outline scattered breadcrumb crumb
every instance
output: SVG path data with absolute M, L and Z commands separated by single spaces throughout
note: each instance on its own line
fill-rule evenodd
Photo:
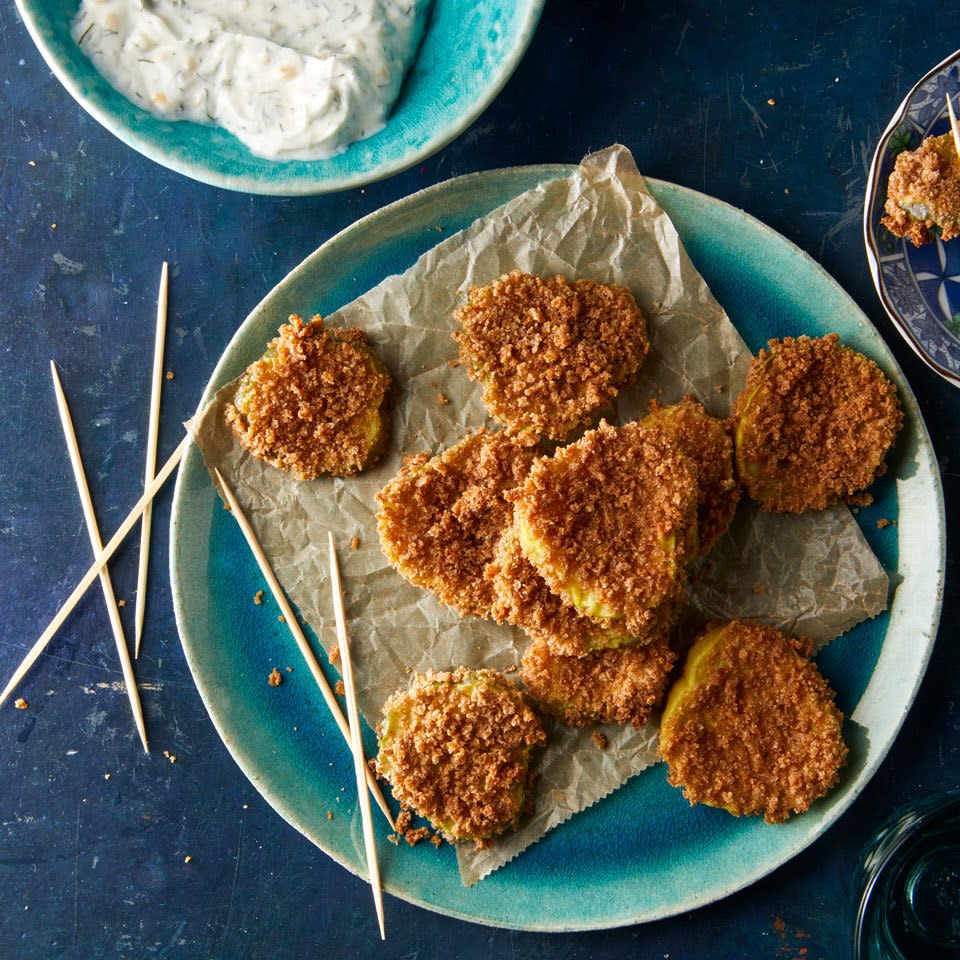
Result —
M 184 856 L 184 863 L 191 863 L 193 858 L 192 857 L 190 854 Z
M 118 607 L 122 608 L 126 606 L 126 600 L 124 599 L 118 599 L 117 602 Z
M 166 373 L 166 378 L 169 382 L 170 381 L 174 380 L 175 376 L 174 372 L 172 370 L 168 370 Z
M 399 844 L 400 839 L 403 838 L 411 848 L 428 837 L 435 846 L 439 846 L 443 839 L 436 834 L 432 834 L 426 826 L 412 827 L 413 817 L 412 811 L 408 808 L 401 808 L 394 822 L 394 832 L 388 839 L 395 844 Z
M 449 399 L 443 392 L 438 392 L 436 396 L 436 401 L 439 405 L 443 406 L 449 404 Z
M 329 822 L 330 821 L 334 820 L 335 815 L 334 815 L 333 811 L 329 810 L 326 813 L 326 818 Z
M 176 755 L 172 754 L 167 750 L 163 750 L 163 756 L 168 759 L 170 763 L 175 763 L 177 759 Z
M 330 651 L 329 658 L 329 662 L 333 665 L 339 664 L 340 656 L 340 652 L 338 644 L 334 644 Z
M 427 838 L 431 834 L 427 827 L 422 826 L 418 828 L 408 830 L 404 833 L 404 837 L 408 845 L 412 847 L 416 845 L 421 841 Z
M 355 535 L 350 542 L 350 548 L 355 551 L 359 549 L 361 545 L 361 541 L 360 537 Z
M 286 623 L 286 620 L 284 615 L 281 614 L 277 616 L 277 621 L 281 623 Z
M 253 597 L 253 603 L 256 605 L 262 605 L 264 596 L 264 592 L 261 588 L 261 590 L 256 591 Z
M 605 749 L 608 745 L 608 739 L 601 731 L 594 731 L 591 735 L 592 742 L 600 749 Z
M 895 521 L 888 518 L 879 518 L 876 522 L 876 527 L 879 529 L 884 529 L 890 526 L 895 525 Z
M 275 687 L 281 685 L 283 681 L 283 676 L 275 666 L 271 671 L 268 677 L 268 682 L 270 686 Z
M 335 690 L 336 694 L 341 696 L 345 695 L 345 688 L 344 683 L 342 679 L 338 679 L 335 684 Z
M 28 709 L 29 705 L 28 701 L 23 698 L 17 698 L 14 704 L 15 708 L 19 710 L 24 710 Z

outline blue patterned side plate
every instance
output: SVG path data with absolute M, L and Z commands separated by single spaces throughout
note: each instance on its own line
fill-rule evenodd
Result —
M 867 255 L 873 279 L 881 301 L 896 328 L 918 355 L 934 370 L 954 385 L 960 384 L 960 241 L 944 243 L 938 240 L 918 248 L 908 241 L 894 236 L 880 224 L 886 195 L 886 186 L 898 152 L 917 147 L 926 136 L 943 134 L 949 130 L 946 100 L 948 93 L 954 102 L 960 89 L 960 54 L 960 50 L 944 60 L 923 77 L 907 95 L 881 137 L 871 165 L 865 201 L 863 228 Z
M 25 25 L 48 66 L 66 89 L 89 114 L 127 145 L 165 167 L 207 184 L 249 193 L 289 196 L 315 194 L 352 188 L 385 178 L 417 164 L 457 137 L 484 111 L 507 82 L 525 52 L 541 16 L 544 0 L 433 0 L 423 40 L 385 128 L 330 159 L 278 161 L 256 157 L 232 135 L 217 127 L 158 119 L 129 102 L 102 77 L 73 40 L 69 30 L 80 0 L 15 0 Z

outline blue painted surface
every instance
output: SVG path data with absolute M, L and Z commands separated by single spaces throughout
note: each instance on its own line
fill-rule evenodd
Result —
M 267 291 L 321 242 L 384 204 L 453 175 L 518 164 L 567 162 L 617 140 L 628 145 L 645 173 L 706 192 L 745 209 L 808 251 L 848 290 L 884 335 L 919 399 L 941 464 L 948 520 L 947 588 L 941 632 L 920 694 L 891 753 L 864 793 L 825 838 L 751 888 L 688 916 L 608 932 L 552 935 L 495 930 L 442 917 L 387 897 L 387 944 L 379 945 L 368 889 L 277 817 L 231 760 L 204 711 L 178 644 L 166 568 L 170 489 L 157 500 L 145 644 L 137 668 L 153 750 L 145 757 L 136 741 L 101 598 L 91 590 L 18 691 L 30 707 L 0 710 L 0 957 L 278 957 L 556 958 L 843 958 L 852 932 L 852 877 L 859 848 L 887 814 L 910 797 L 958 785 L 960 658 L 955 641 L 959 394 L 918 360 L 894 333 L 873 292 L 859 232 L 864 183 L 874 143 L 911 84 L 958 45 L 960 14 L 949 5 L 883 2 L 869 5 L 681 2 L 653 9 L 601 0 L 550 0 L 518 72 L 472 128 L 418 167 L 383 182 L 333 195 L 290 199 L 247 196 L 195 183 L 130 151 L 77 107 L 37 54 L 10 0 L 0 0 L 0 389 L 5 428 L 0 434 L 0 673 L 5 679 L 89 564 L 89 550 L 50 388 L 48 361 L 58 360 L 105 535 L 119 523 L 136 496 L 143 465 L 156 287 L 162 259 L 172 263 L 171 306 L 160 442 L 161 456 L 172 450 L 233 330 Z M 131 538 L 111 566 L 127 629 L 132 630 L 137 538 Z

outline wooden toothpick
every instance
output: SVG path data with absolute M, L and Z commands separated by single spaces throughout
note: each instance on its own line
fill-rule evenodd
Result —
M 949 93 L 945 95 L 952 134 L 955 147 L 958 157 L 960 157 L 960 130 Z
M 51 360 L 50 364 L 60 417 L 89 536 L 94 555 L 102 551 L 103 546 L 69 407 L 55 363 Z M 109 618 L 136 727 L 145 752 L 149 752 L 149 748 L 139 694 L 112 584 L 108 569 L 104 567 L 100 571 L 99 576 Z
M 148 486 L 153 478 L 156 466 L 160 405 L 163 375 L 163 359 L 167 317 L 168 293 L 168 263 L 163 261 L 158 296 L 155 341 L 151 391 L 144 486 Z M 135 614 L 135 639 L 134 656 L 139 657 L 146 600 L 152 517 L 152 506 L 148 504 L 142 518 L 139 562 Z
M 351 746 L 356 774 L 365 852 L 381 938 L 385 940 L 384 912 L 378 858 L 368 794 L 365 788 L 365 772 L 369 772 L 363 747 L 359 714 L 357 705 L 349 636 L 344 607 L 341 579 L 333 534 L 328 532 L 331 589 L 341 661 L 351 738 Z
M 219 470 L 214 469 L 215 476 L 232 515 L 238 524 L 295 641 L 340 731 L 349 746 L 351 742 L 351 735 L 346 719 L 307 638 L 300 627 L 295 614 L 271 567 L 268 559 L 251 525 L 228 483 Z M 366 777 L 367 786 L 393 830 L 394 825 L 392 815 L 376 779 L 371 771 L 367 768 Z
M 25 675 L 53 637 L 141 516 L 144 509 L 153 499 L 180 462 L 191 440 L 188 433 L 137 502 L 102 551 L 98 552 L 91 566 L 44 631 L 27 653 L 0 695 L 1 706 L 9 695 Z

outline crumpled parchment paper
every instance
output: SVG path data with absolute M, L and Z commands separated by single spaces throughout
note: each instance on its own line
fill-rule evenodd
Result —
M 248 456 L 236 443 L 222 416 L 233 385 L 223 388 L 193 426 L 208 469 L 217 467 L 226 477 L 250 519 L 284 589 L 329 652 L 335 640 L 326 564 L 327 531 L 332 529 L 339 543 L 360 710 L 374 726 L 383 702 L 415 672 L 466 665 L 510 670 L 517 665 L 526 640 L 519 631 L 484 621 L 463 619 L 422 590 L 407 584 L 383 558 L 377 539 L 375 493 L 395 474 L 404 455 L 421 450 L 437 453 L 488 420 L 478 388 L 456 364 L 453 312 L 470 285 L 485 285 L 511 269 L 617 283 L 630 287 L 649 320 L 651 351 L 638 380 L 605 414 L 612 423 L 642 417 L 652 396 L 666 404 L 692 392 L 713 414 L 724 417 L 743 382 L 750 357 L 745 344 L 689 260 L 670 221 L 649 192 L 627 149 L 617 145 L 586 158 L 572 177 L 548 181 L 509 202 L 427 252 L 405 274 L 393 276 L 324 319 L 330 326 L 360 326 L 390 369 L 398 385 L 390 451 L 378 466 L 354 478 L 301 482 Z M 762 514 L 745 501 L 729 534 L 718 543 L 691 588 L 691 602 L 707 618 L 753 617 L 811 637 L 821 644 L 885 608 L 889 581 L 845 506 L 802 516 Z M 603 797 L 656 761 L 656 724 L 639 729 L 603 726 L 609 746 L 600 750 L 591 739 L 591 731 L 556 726 L 538 763 L 534 812 L 518 831 L 481 850 L 458 846 L 460 875 L 467 886 L 503 865 L 552 828 Z M 309 317 L 313 306 L 305 302 L 300 313 Z

